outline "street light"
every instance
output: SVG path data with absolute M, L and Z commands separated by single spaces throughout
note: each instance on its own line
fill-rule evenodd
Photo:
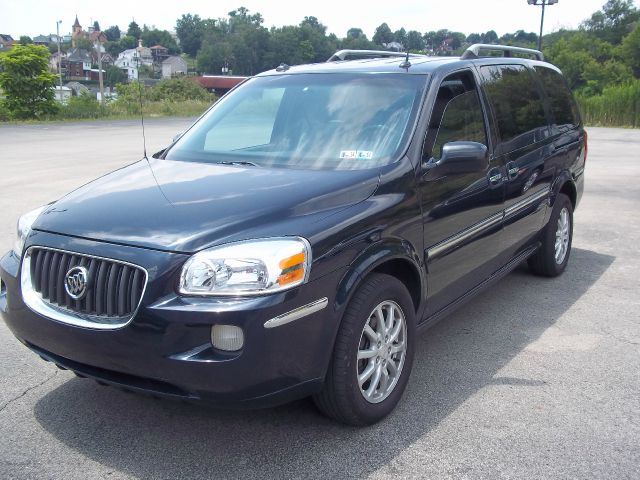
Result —
M 60 90 L 59 94 L 61 104 L 62 102 L 62 81 L 61 58 L 61 50 L 60 41 L 59 26 L 62 22 L 62 20 L 56 21 L 57 40 L 58 62 L 59 84 Z
M 541 5 L 542 7 L 541 19 L 540 28 L 540 32 L 538 40 L 538 50 L 542 51 L 542 40 L 543 28 L 545 8 L 546 5 L 553 5 L 559 2 L 556 0 L 527 0 L 527 4 L 536 6 Z

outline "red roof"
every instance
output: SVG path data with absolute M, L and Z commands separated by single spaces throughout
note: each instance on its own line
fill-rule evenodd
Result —
M 89 38 L 94 42 L 97 41 L 101 41 L 99 42 L 103 43 L 107 41 L 106 35 L 103 32 L 99 31 L 94 31 L 89 34 Z
M 209 89 L 230 89 L 245 80 L 248 77 L 240 76 L 222 76 L 205 76 L 195 77 L 195 80 L 203 87 Z

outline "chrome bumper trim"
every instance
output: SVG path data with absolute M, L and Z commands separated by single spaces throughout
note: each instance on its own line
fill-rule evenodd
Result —
M 303 317 L 319 311 L 325 308 L 328 304 L 328 297 L 323 298 L 315 301 L 280 315 L 269 320 L 264 325 L 265 328 L 274 328 L 291 322 L 299 319 Z

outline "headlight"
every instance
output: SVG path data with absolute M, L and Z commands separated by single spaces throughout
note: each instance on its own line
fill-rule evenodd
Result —
M 42 206 L 28 212 L 20 217 L 17 224 L 17 238 L 14 245 L 13 251 L 19 258 L 22 254 L 25 242 L 33 224 L 41 213 L 47 206 Z
M 201 251 L 190 258 L 183 267 L 180 278 L 179 293 L 187 295 L 203 295 L 207 296 L 224 295 L 255 295 L 271 293 L 290 289 L 305 282 L 308 278 L 311 262 L 311 249 L 307 240 L 297 237 L 284 237 L 282 238 L 260 239 L 234 243 Z

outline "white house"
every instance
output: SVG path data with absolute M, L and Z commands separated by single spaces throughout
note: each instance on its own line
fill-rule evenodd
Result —
M 187 75 L 187 64 L 185 60 L 179 56 L 171 56 L 162 62 L 162 78 L 170 78 L 177 75 Z
M 114 63 L 115 65 L 126 73 L 129 80 L 134 80 L 138 78 L 138 68 L 143 65 L 152 66 L 153 60 L 151 49 L 143 46 L 140 41 L 139 47 L 132 49 L 127 49 L 120 53 Z

